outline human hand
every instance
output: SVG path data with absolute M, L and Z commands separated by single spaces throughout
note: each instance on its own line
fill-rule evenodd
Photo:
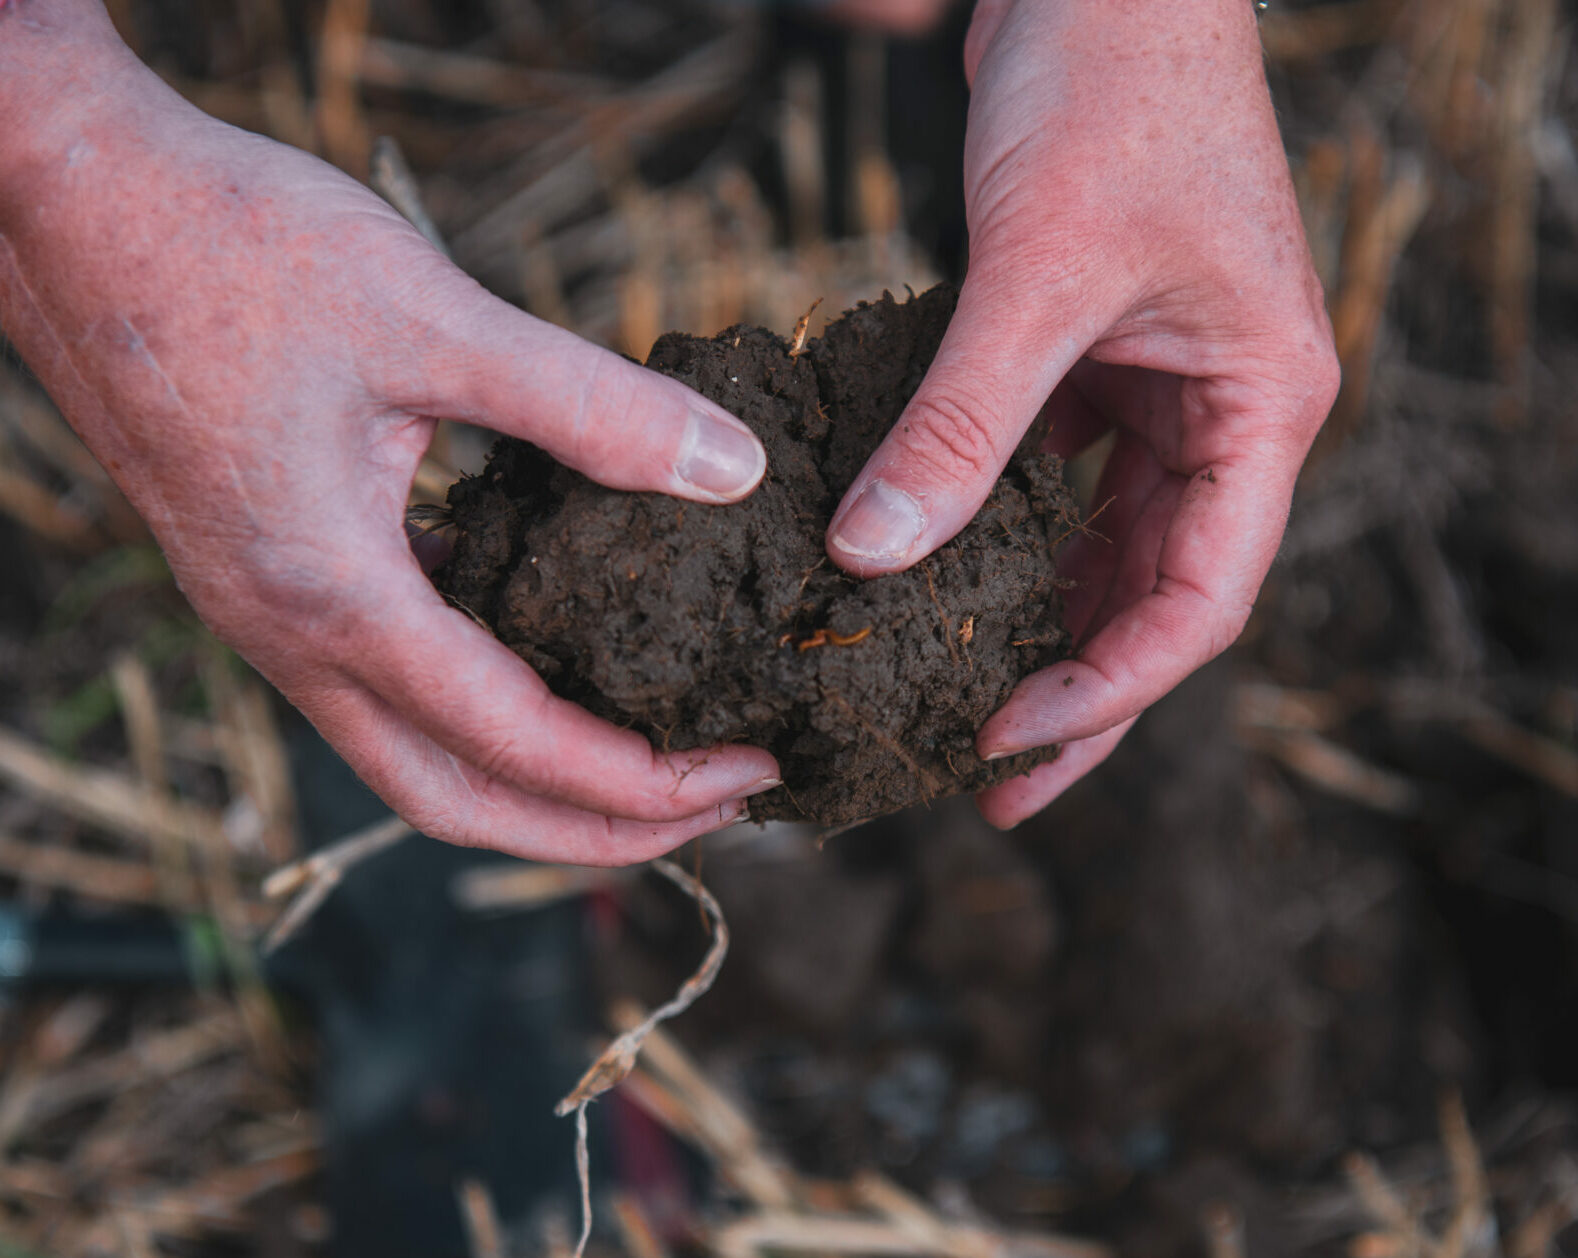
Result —
M 606 485 L 723 503 L 746 495 L 761 477 L 766 457 L 746 427 L 686 388 L 531 318 L 483 292 L 368 190 L 308 155 L 217 123 L 173 95 L 118 42 L 98 4 L 65 0 L 0 16 L 0 324 L 153 530 L 193 608 L 311 719 L 372 788 L 418 829 L 436 837 L 543 859 L 608 864 L 643 860 L 740 816 L 744 797 L 777 782 L 769 754 L 741 746 L 659 756 L 645 739 L 555 697 L 523 662 L 436 594 L 412 557 L 402 527 L 408 489 L 440 415 L 524 437 Z
M 907 568 L 953 536 L 977 511 L 1018 442 L 1044 408 L 1051 421 L 1048 447 L 1067 457 L 1114 427 L 1118 433 L 1096 499 L 1110 504 L 1094 526 L 1104 536 L 1078 536 L 1066 546 L 1060 569 L 1077 583 L 1065 602 L 1077 654 L 1026 679 L 978 734 L 977 749 L 988 759 L 1062 741 L 1061 757 L 978 797 L 986 819 L 1007 827 L 1038 811 L 1107 756 L 1140 712 L 1238 637 L 1280 541 L 1297 472 L 1337 392 L 1338 372 L 1320 287 L 1312 269 L 1262 68 L 1250 0 L 1180 0 L 1169 5 L 979 0 L 965 49 L 972 88 L 964 165 L 972 257 L 956 313 L 935 361 L 910 406 L 850 488 L 829 531 L 828 551 L 837 564 L 864 577 Z

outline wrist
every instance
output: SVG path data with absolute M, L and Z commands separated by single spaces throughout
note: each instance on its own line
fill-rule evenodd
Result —
M 99 0 L 15 0 L 0 10 L 0 157 L 0 234 L 6 234 L 39 193 L 73 163 L 72 148 L 88 132 L 92 120 L 110 108 L 119 111 L 156 77 L 124 46 Z
M 1253 44 L 1258 56 L 1258 7 L 1255 0 L 1173 0 L 1162 6 L 1143 1 L 1122 3 L 1106 0 L 1072 0 L 1052 5 L 1043 0 L 977 0 L 966 38 L 965 61 L 971 77 L 984 52 L 1000 32 L 1012 31 L 1012 40 L 1050 36 L 1069 50 L 1076 44 L 1112 49 L 1132 45 L 1170 46 L 1181 40 L 1185 46 L 1207 47 L 1225 36 L 1231 41 Z

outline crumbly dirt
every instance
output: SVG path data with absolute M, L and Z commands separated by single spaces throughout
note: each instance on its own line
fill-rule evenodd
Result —
M 786 785 L 752 799 L 752 815 L 839 825 L 1000 782 L 1056 755 L 1052 747 L 987 764 L 973 750 L 974 733 L 1024 676 L 1067 653 L 1053 550 L 1078 521 L 1057 460 L 1027 440 L 973 522 L 928 560 L 906 572 L 863 581 L 841 572 L 826 557 L 823 540 L 833 511 L 851 481 L 903 410 L 936 352 L 957 298 L 943 286 L 900 304 L 889 295 L 848 312 L 795 357 L 782 336 L 742 325 L 709 339 L 669 333 L 656 343 L 646 365 L 689 385 L 745 421 L 767 447 L 768 470 L 761 486 L 742 504 L 712 508 L 659 495 L 608 491 L 514 438 L 499 441 L 483 474 L 459 482 L 449 494 L 457 531 L 454 553 L 435 577 L 444 594 L 478 615 L 558 693 L 673 750 L 733 741 L 762 745 L 778 758 Z

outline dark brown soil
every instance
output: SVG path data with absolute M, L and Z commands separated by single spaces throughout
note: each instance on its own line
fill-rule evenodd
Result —
M 787 785 L 752 799 L 752 816 L 842 824 L 1002 781 L 1056 755 L 1052 747 L 987 765 L 973 751 L 974 733 L 1020 679 L 1065 652 L 1053 547 L 1076 523 L 1057 457 L 1022 448 L 971 525 L 910 572 L 861 581 L 839 571 L 824 555 L 830 512 L 917 388 L 946 328 L 957 294 L 941 286 L 902 304 L 890 296 L 848 312 L 796 358 L 783 338 L 761 328 L 735 327 L 710 340 L 670 333 L 656 342 L 647 365 L 688 384 L 750 424 L 767 448 L 768 470 L 761 486 L 744 503 L 718 508 L 604 489 L 519 440 L 500 440 L 483 475 L 460 481 L 449 494 L 457 530 L 454 553 L 435 578 L 445 594 L 479 616 L 560 694 L 673 750 L 735 740 L 763 746 L 777 756 Z

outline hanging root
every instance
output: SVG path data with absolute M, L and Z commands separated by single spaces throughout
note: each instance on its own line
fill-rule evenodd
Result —
M 729 948 L 729 931 L 720 906 L 710 892 L 696 879 L 672 861 L 661 859 L 651 862 L 650 868 L 669 880 L 697 902 L 712 923 L 712 942 L 701 964 L 670 1000 L 607 1046 L 569 1094 L 555 1106 L 556 1116 L 576 1115 L 575 1157 L 581 1197 L 582 1227 L 574 1258 L 583 1258 L 593 1224 L 590 1184 L 587 1111 L 590 1102 L 619 1084 L 633 1070 L 643 1042 L 660 1023 L 685 1011 L 713 985 Z

